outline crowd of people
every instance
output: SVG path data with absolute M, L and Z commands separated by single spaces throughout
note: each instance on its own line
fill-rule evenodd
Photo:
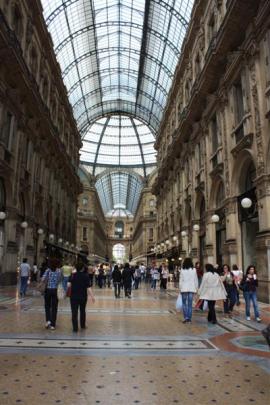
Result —
M 234 264 L 231 271 L 230 265 L 224 264 L 221 268 L 210 264 L 205 264 L 205 272 L 203 272 L 198 261 L 194 267 L 191 258 L 186 258 L 183 263 L 180 273 L 180 278 L 179 285 L 182 302 L 183 315 L 184 317 L 183 323 L 190 323 L 192 319 L 192 315 L 193 299 L 195 295 L 199 298 L 196 307 L 202 309 L 206 300 L 208 307 L 208 322 L 217 323 L 215 308 L 216 301 L 222 301 L 224 313 L 230 316 L 233 312 L 235 305 L 240 305 L 240 297 L 239 293 L 242 289 L 245 302 L 245 310 L 246 320 L 251 321 L 250 307 L 252 302 L 254 311 L 255 318 L 257 322 L 261 322 L 257 298 L 258 281 L 255 266 L 249 265 L 245 274 Z
M 223 302 L 224 314 L 229 316 L 233 313 L 235 305 L 240 305 L 240 291 L 242 291 L 245 302 L 245 313 L 247 322 L 251 320 L 251 302 L 253 306 L 255 321 L 261 322 L 260 314 L 257 299 L 258 280 L 255 266 L 251 265 L 247 267 L 245 274 L 234 264 L 231 269 L 229 265 L 225 264 L 221 267 L 210 264 L 205 264 L 205 272 L 198 261 L 193 265 L 192 259 L 187 257 L 183 262 L 181 268 L 175 268 L 174 273 L 170 273 L 167 265 L 163 262 L 159 267 L 155 263 L 147 267 L 143 264 L 132 266 L 128 263 L 124 265 L 111 265 L 101 264 L 95 267 L 87 264 L 79 256 L 75 266 L 66 261 L 62 266 L 57 258 L 52 258 L 38 269 L 35 262 L 32 270 L 25 257 L 19 267 L 20 283 L 20 295 L 24 298 L 30 281 L 37 282 L 43 287 L 46 324 L 46 328 L 54 330 L 56 326 L 58 303 L 59 285 L 61 285 L 65 295 L 70 297 L 73 331 L 78 333 L 78 312 L 80 312 L 80 329 L 86 329 L 86 308 L 88 295 L 93 303 L 95 299 L 92 290 L 93 284 L 100 288 L 113 288 L 116 300 L 120 298 L 122 288 L 124 293 L 124 297 L 131 298 L 132 289 L 138 290 L 143 282 L 154 292 L 159 285 L 160 291 L 166 291 L 168 279 L 179 281 L 179 296 L 183 313 L 183 323 L 190 323 L 192 319 L 192 313 L 194 305 L 194 296 L 197 300 L 196 308 L 203 310 L 207 304 L 208 312 L 207 321 L 215 325 L 217 321 L 215 306 L 217 301 Z

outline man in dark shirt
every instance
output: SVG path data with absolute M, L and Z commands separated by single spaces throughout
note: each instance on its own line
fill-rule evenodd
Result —
M 69 279 L 69 286 L 71 286 L 71 292 L 70 299 L 72 315 L 73 332 L 78 332 L 78 311 L 80 308 L 80 323 L 81 329 L 86 329 L 86 307 L 88 295 L 90 295 L 92 301 L 94 304 L 95 300 L 91 288 L 89 276 L 87 272 L 85 272 L 85 267 L 83 262 L 79 258 L 76 265 L 76 272 L 71 275 Z

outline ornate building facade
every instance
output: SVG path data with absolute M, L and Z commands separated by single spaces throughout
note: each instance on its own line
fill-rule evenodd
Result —
M 92 260 L 99 259 L 104 262 L 107 254 L 107 223 L 99 200 L 97 191 L 95 187 L 95 183 L 94 178 L 91 174 L 87 173 L 82 169 L 79 170 L 80 177 L 83 187 L 83 192 L 80 194 L 78 202 L 77 221 L 77 246 Z
M 148 257 L 154 255 L 154 248 L 156 241 L 156 199 L 151 190 L 155 176 L 155 172 L 148 176 L 141 193 L 136 212 L 134 216 L 117 215 L 124 210 L 115 210 L 112 216 L 111 214 L 105 216 L 102 207 L 97 190 L 95 186 L 96 178 L 92 175 L 81 168 L 79 172 L 84 191 L 79 195 L 78 211 L 77 234 L 77 246 L 82 251 L 86 253 L 90 262 L 117 261 L 118 255 L 122 253 L 123 257 L 119 261 L 147 262 Z
M 81 142 L 63 82 L 60 69 L 55 56 L 51 39 L 44 21 L 40 2 L 36 0 L 29 2 L 0 0 L 0 171 L 0 279 L 1 283 L 15 282 L 17 264 L 25 255 L 31 263 L 42 260 L 44 239 L 55 244 L 59 239 L 71 244 L 76 242 L 76 222 L 77 196 L 81 189 L 77 172 Z
M 156 197 L 152 193 L 152 186 L 155 180 L 156 170 L 148 177 L 141 194 L 137 210 L 134 219 L 134 229 L 132 247 L 133 245 L 133 256 L 134 260 L 143 262 L 147 263 L 154 254 L 154 250 L 156 243 Z
M 270 120 L 270 5 L 269 1 L 237 0 L 198 0 L 193 8 L 192 19 L 183 47 L 163 119 L 155 145 L 158 152 L 158 174 L 153 190 L 157 197 L 157 227 L 158 251 L 164 251 L 164 241 L 178 241 L 181 256 L 189 255 L 203 262 L 237 264 L 244 269 L 250 264 L 256 264 L 260 282 L 259 294 L 261 299 L 269 302 L 270 260 Z

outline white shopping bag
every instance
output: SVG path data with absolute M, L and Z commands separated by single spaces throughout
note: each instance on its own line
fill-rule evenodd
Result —
M 183 306 L 182 301 L 182 297 L 181 293 L 179 293 L 176 303 L 176 311 L 179 312 L 182 310 L 182 304 Z
M 208 301 L 206 300 L 204 300 L 203 307 L 203 311 L 207 311 L 208 309 Z

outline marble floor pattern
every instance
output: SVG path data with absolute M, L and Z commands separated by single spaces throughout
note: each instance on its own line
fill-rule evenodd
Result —
M 245 321 L 243 303 L 235 311 L 232 318 L 225 318 L 220 307 L 218 311 L 218 325 L 206 323 L 206 314 L 199 311 L 194 311 L 192 324 L 182 324 L 182 316 L 175 311 L 176 290 L 171 285 L 167 292 L 153 292 L 144 287 L 133 292 L 133 298 L 116 300 L 111 289 L 95 289 L 96 304 L 88 304 L 87 311 L 88 328 L 75 335 L 72 331 L 68 298 L 60 301 L 56 331 L 49 331 L 44 328 L 43 298 L 30 289 L 26 298 L 20 299 L 15 288 L 0 288 L 0 404 L 50 405 L 55 404 L 80 405 L 143 404 L 156 405 L 179 404 L 215 404 L 226 405 L 255 403 L 265 405 L 270 403 L 270 352 L 260 332 L 269 321 L 270 316 L 269 305 L 261 305 L 262 324 Z

